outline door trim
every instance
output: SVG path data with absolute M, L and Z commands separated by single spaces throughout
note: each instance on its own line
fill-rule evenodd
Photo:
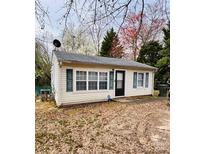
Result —
M 121 96 L 125 96 L 125 71 L 123 70 L 116 70 L 115 73 L 115 96 L 118 96 L 116 97 Z M 117 91 L 117 73 L 119 72 L 123 73 L 123 90 L 120 92 L 123 94 L 116 94 L 120 91 Z

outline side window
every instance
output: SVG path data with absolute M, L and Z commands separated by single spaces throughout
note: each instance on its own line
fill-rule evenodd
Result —
M 114 71 L 110 71 L 109 74 L 109 89 L 112 90 L 113 90 L 114 86 Z
M 148 88 L 149 84 L 149 73 L 146 73 L 145 78 L 145 88 Z
M 73 90 L 73 70 L 71 69 L 67 69 L 66 72 L 66 91 L 68 92 L 72 92 Z
M 133 88 L 137 88 L 137 72 L 134 72 L 133 75 Z
M 76 71 L 76 89 L 77 91 L 86 90 L 86 78 L 87 72 L 85 71 Z
M 144 83 L 144 73 L 138 73 L 138 77 L 137 84 L 138 87 L 143 87 Z
M 107 72 L 99 72 L 99 89 L 102 90 L 107 89 Z

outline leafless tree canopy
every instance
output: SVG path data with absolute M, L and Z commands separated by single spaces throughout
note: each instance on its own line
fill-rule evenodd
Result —
M 141 12 L 141 17 L 140 22 L 138 28 L 138 33 L 141 30 L 143 21 L 143 15 L 145 12 L 149 12 L 150 18 L 150 20 L 154 21 L 156 17 L 160 14 L 154 10 L 150 10 L 152 9 L 151 4 L 145 3 L 147 1 L 141 0 L 66 0 L 65 4 L 62 9 L 64 10 L 64 14 L 61 19 L 61 23 L 65 23 L 64 24 L 66 30 L 68 27 L 68 22 L 71 16 L 75 16 L 85 31 L 90 31 L 91 34 L 97 50 L 99 50 L 99 39 L 100 31 L 102 31 L 111 24 L 120 29 L 123 25 L 127 16 L 130 12 Z M 167 0 L 156 0 L 156 4 L 155 2 L 156 7 L 161 7 L 162 11 L 169 21 L 169 13 L 167 7 Z
M 37 38 L 35 41 L 35 73 L 36 85 L 47 85 L 45 84 L 49 85 L 50 83 L 51 76 L 50 75 L 51 65 L 51 61 L 50 56 L 48 52 L 48 50 L 44 44 L 40 41 Z
M 137 31 L 140 35 L 136 35 L 136 40 L 140 39 L 143 42 L 147 42 L 150 38 L 154 39 L 158 37 L 160 33 L 161 29 L 153 31 L 153 27 L 149 26 L 145 34 L 144 31 L 143 23 L 147 22 L 150 25 L 163 16 L 163 18 L 166 17 L 166 21 L 169 20 L 169 13 L 168 4 L 167 0 L 154 0 L 148 3 L 147 1 L 143 0 L 66 0 L 62 7 L 58 9 L 62 13 L 58 20 L 60 25 L 63 27 L 62 38 L 62 42 L 65 42 L 65 35 L 71 32 L 70 25 L 75 23 L 74 27 L 78 27 L 80 30 L 80 32 L 78 35 L 82 35 L 80 33 L 84 33 L 88 36 L 90 40 L 93 44 L 96 52 L 99 53 L 100 49 L 101 42 L 105 31 L 112 27 L 115 27 L 115 30 L 119 33 L 121 28 L 124 26 L 127 18 L 130 13 L 140 13 L 141 18 L 138 22 Z M 36 19 L 40 24 L 43 29 L 45 25 L 45 18 L 49 18 L 48 10 L 44 9 L 47 7 L 41 5 L 40 0 L 35 0 L 36 10 L 35 8 L 36 14 Z M 146 14 L 146 19 L 144 15 L 144 14 Z
M 90 32 L 82 33 L 83 30 L 79 28 L 74 28 L 74 26 L 70 25 L 69 24 L 69 29 L 67 29 L 63 37 L 63 42 L 62 42 L 64 45 L 65 51 L 75 53 L 79 53 L 89 55 L 96 54 L 92 52 L 96 51 L 95 50 L 95 48 L 91 42 L 89 38 L 87 33 L 89 33 Z M 90 33 L 93 34 L 93 32 Z M 95 37 L 94 35 L 93 37 Z
M 40 24 L 42 30 L 43 29 L 45 28 L 45 19 L 46 17 L 49 21 L 50 19 L 49 20 L 48 10 L 45 9 L 45 7 L 43 7 L 40 1 L 41 0 L 35 0 L 35 13 L 37 22 Z
M 105 27 L 111 23 L 113 23 L 119 26 L 123 24 L 125 17 L 126 19 L 127 13 L 131 10 L 136 11 L 140 8 L 137 6 L 141 6 L 141 10 L 143 15 L 144 5 L 144 0 L 128 0 L 126 1 L 118 0 L 71 0 L 66 0 L 65 4 L 63 8 L 65 12 L 61 20 L 64 21 L 65 27 L 67 27 L 67 25 L 68 19 L 70 14 L 75 14 L 77 17 L 80 23 L 87 26 L 87 28 L 99 22 L 103 22 L 105 23 L 104 27 Z

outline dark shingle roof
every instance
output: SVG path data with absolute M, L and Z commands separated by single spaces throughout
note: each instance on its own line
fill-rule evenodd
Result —
M 89 56 L 80 54 L 70 53 L 62 51 L 55 51 L 55 50 L 53 51 L 59 61 L 64 61 L 62 62 L 70 61 L 82 63 L 94 64 L 109 65 L 125 67 L 133 67 L 147 69 L 155 70 L 158 68 L 144 64 L 130 60 L 122 59 L 112 58 L 97 56 Z

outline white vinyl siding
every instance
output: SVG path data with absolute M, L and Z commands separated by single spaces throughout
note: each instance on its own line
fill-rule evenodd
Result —
M 61 73 L 62 71 L 60 67 L 55 54 L 53 54 L 52 59 L 51 74 L 51 80 L 52 94 L 54 95 L 56 103 L 59 106 L 61 104 L 61 100 L 59 99 L 61 99 L 60 92 L 61 89 L 60 88 L 61 82 L 60 84 L 61 80 L 61 75 L 62 75 Z M 65 86 L 66 89 L 66 85 L 65 83 L 61 86 Z
M 51 76 L 53 77 L 58 74 L 57 78 L 56 78 L 58 82 L 54 82 L 55 86 L 57 90 L 55 96 L 56 101 L 57 105 L 65 105 L 74 104 L 85 103 L 101 101 L 106 101 L 109 94 L 111 98 L 115 98 L 115 71 L 117 70 L 121 70 L 125 71 L 125 97 L 128 96 L 136 96 L 147 95 L 151 95 L 153 91 L 153 81 L 154 73 L 151 71 L 146 71 L 134 69 L 133 70 L 129 69 L 126 69 L 114 68 L 114 86 L 112 90 L 109 87 L 108 78 L 109 80 L 109 71 L 113 71 L 113 67 L 106 67 L 96 66 L 92 67 L 84 65 L 84 66 L 80 65 L 80 66 L 76 65 L 62 66 L 60 68 L 57 61 L 55 63 L 58 67 L 59 68 L 55 70 L 59 72 L 52 71 L 52 74 L 56 74 Z M 143 73 L 149 73 L 148 84 L 148 88 L 142 87 L 144 88 L 133 88 L 133 86 L 134 72 Z M 82 71 L 87 72 L 86 75 L 86 90 L 82 90 L 78 91 L 76 89 L 76 81 L 77 71 Z M 89 75 L 89 72 L 97 72 L 98 74 L 98 86 L 97 90 L 88 90 Z M 68 69 L 73 69 L 73 91 L 71 92 L 66 92 L 66 70 Z M 107 74 L 107 89 L 101 90 L 99 88 L 99 76 L 100 72 L 106 72 Z M 52 79 L 52 81 L 56 80 Z

